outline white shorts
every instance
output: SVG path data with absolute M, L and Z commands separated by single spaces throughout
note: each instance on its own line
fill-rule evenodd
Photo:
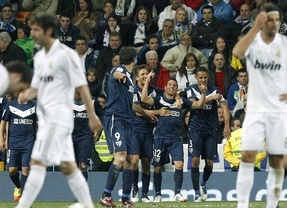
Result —
M 264 139 L 266 142 L 266 149 L 268 154 L 275 155 L 283 155 L 287 154 L 287 113 L 247 113 L 244 120 L 243 124 L 242 143 L 242 150 L 256 150 L 259 152 L 263 150 L 264 144 Z
M 43 163 L 48 166 L 56 165 L 60 165 L 61 162 L 64 161 L 66 162 L 75 161 L 75 157 L 74 152 L 72 139 L 71 134 L 73 130 L 55 123 L 48 122 L 46 123 L 39 124 L 36 140 L 34 145 L 32 153 L 31 158 L 39 161 Z

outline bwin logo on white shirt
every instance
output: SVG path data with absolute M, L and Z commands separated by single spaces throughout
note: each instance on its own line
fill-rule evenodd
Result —
M 277 64 L 273 61 L 270 63 L 260 63 L 257 59 L 254 66 L 255 69 L 270 70 L 280 70 L 281 68 L 281 64 Z

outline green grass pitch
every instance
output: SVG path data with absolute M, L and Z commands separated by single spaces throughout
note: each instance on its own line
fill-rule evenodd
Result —
M 236 208 L 236 202 L 217 202 L 213 201 L 212 202 L 208 202 L 196 203 L 192 202 L 178 203 L 172 202 L 150 203 L 135 203 L 137 208 L 186 208 L 190 207 L 195 208 Z M 73 203 L 71 202 L 38 202 L 33 204 L 33 208 L 66 208 Z M 0 202 L 0 208 L 13 208 L 16 206 L 16 202 Z M 250 205 L 251 208 L 261 208 L 265 207 L 266 203 L 264 202 L 251 202 Z M 284 202 L 280 202 L 280 207 L 287 207 L 287 203 L 285 200 Z M 94 202 L 95 208 L 100 208 L 98 207 L 104 208 L 104 207 L 95 202 L 95 204 Z M 117 207 L 121 207 L 121 203 L 116 203 Z

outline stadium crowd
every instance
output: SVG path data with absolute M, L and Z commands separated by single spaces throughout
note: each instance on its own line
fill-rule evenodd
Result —
M 109 93 L 109 76 L 113 69 L 121 64 L 119 53 L 124 46 L 132 46 L 136 52 L 135 70 L 133 79 L 140 91 L 144 88 L 146 80 L 150 79 L 148 85 L 157 91 L 148 93 L 153 97 L 163 94 L 171 80 L 177 80 L 177 96 L 173 98 L 178 102 L 181 98 L 196 99 L 197 95 L 194 89 L 189 86 L 199 84 L 198 73 L 208 73 L 208 85 L 214 86 L 218 95 L 214 100 L 218 107 L 212 121 L 211 127 L 216 131 L 216 143 L 226 143 L 224 151 L 224 158 L 230 163 L 232 171 L 238 171 L 238 166 L 240 162 L 240 142 L 237 138 L 241 137 L 241 127 L 246 108 L 248 85 L 248 75 L 244 59 L 240 60 L 232 55 L 232 48 L 249 30 L 253 26 L 255 18 L 261 6 L 269 0 L 159 0 L 155 1 L 145 0 L 7 0 L 0 0 L 1 11 L 0 24 L 0 60 L 2 64 L 6 64 L 13 60 L 25 61 L 33 69 L 33 57 L 41 48 L 30 35 L 30 21 L 38 13 L 44 12 L 53 15 L 59 22 L 59 38 L 60 42 L 73 49 L 78 55 L 88 83 L 91 94 L 94 99 L 96 112 L 101 119 L 104 117 L 107 97 Z M 114 158 L 110 155 L 105 139 L 105 131 L 97 132 L 94 136 L 89 132 L 83 130 L 80 119 L 86 117 L 78 107 L 74 113 L 75 127 L 79 132 L 73 132 L 74 143 L 85 133 L 90 141 L 90 156 L 94 164 L 92 170 L 99 171 L 108 171 Z M 189 107 L 180 114 L 181 124 L 180 133 L 183 143 L 190 145 L 190 131 L 196 128 L 189 124 L 190 118 L 197 110 L 191 109 L 190 104 L 184 104 Z M 4 139 L 6 122 L 10 121 L 8 116 L 3 114 L 0 132 L 0 170 L 4 170 L 7 156 L 3 150 L 9 150 L 10 141 Z M 203 176 L 200 184 L 194 185 L 198 202 L 206 199 L 206 191 L 205 184 L 212 172 L 212 162 L 207 158 Z M 18 169 L 9 169 L 9 174 L 16 187 L 14 195 L 15 200 L 19 200 L 22 184 L 28 174 L 27 163 L 21 164 L 23 173 L 20 184 Z M 270 0 L 281 8 L 283 17 L 279 32 L 287 35 L 287 1 L 281 0 Z M 137 203 L 139 189 L 137 185 L 139 172 L 137 167 L 138 157 L 133 166 L 133 181 L 132 200 Z M 7 94 L 0 98 L 1 113 L 12 109 L 6 106 L 13 105 L 13 99 L 17 99 L 18 95 L 14 94 Z M 142 165 L 143 169 L 142 178 L 149 181 L 150 174 L 149 165 L 151 161 L 152 155 L 145 155 Z M 152 110 L 156 100 L 143 104 L 140 96 L 135 91 L 134 102 L 144 109 Z M 80 168 L 87 179 L 88 161 L 79 161 Z M 259 154 L 254 168 L 260 171 L 260 163 L 266 156 L 266 152 Z M 151 133 L 145 136 L 152 137 L 152 129 L 148 129 L 144 132 L 133 124 L 137 136 L 147 132 Z M 33 117 L 33 126 L 28 136 L 35 137 L 37 117 Z M 192 183 L 199 183 L 199 173 L 192 172 Z M 150 201 L 147 196 L 148 187 L 145 187 L 141 200 L 146 202 Z M 154 179 L 161 180 L 161 169 L 155 169 Z M 180 185 L 180 173 L 175 172 L 175 183 Z M 175 201 L 186 201 L 177 191 Z M 199 164 L 198 160 L 193 160 L 193 171 L 197 170 Z M 182 170 L 181 163 L 175 160 L 176 169 Z M 78 96 L 75 94 L 75 105 L 81 106 Z M 35 102 L 29 102 L 29 108 L 34 109 Z M 146 122 L 142 120 L 133 120 L 129 122 Z M 168 112 L 158 112 L 159 117 Z M 222 101 L 226 102 L 227 106 L 221 105 Z M 229 140 L 229 131 L 233 131 Z M 148 73 L 153 71 L 152 78 Z M 160 196 L 160 189 L 156 195 Z M 156 198 L 159 202 L 161 197 Z

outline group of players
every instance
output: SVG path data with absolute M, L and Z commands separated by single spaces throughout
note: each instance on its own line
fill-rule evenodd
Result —
M 180 120 L 182 109 L 192 109 L 189 123 L 190 131 L 189 153 L 192 157 L 192 169 L 191 176 L 195 193 L 195 201 L 205 200 L 207 196 L 206 184 L 212 172 L 213 158 L 217 155 L 215 129 L 218 121 L 216 108 L 219 103 L 224 110 L 226 122 L 223 135 L 229 137 L 229 112 L 225 100 L 216 87 L 208 85 L 208 70 L 201 67 L 196 68 L 195 74 L 198 84 L 187 87 L 187 99 L 181 98 L 177 95 L 177 81 L 171 78 L 167 83 L 164 92 L 148 86 L 153 75 L 144 65 L 136 66 L 136 51 L 129 46 L 120 51 L 120 57 L 121 65 L 112 70 L 108 83 L 107 105 L 103 122 L 110 152 L 114 153 L 114 160 L 108 172 L 106 186 L 99 203 L 108 207 L 115 207 L 111 195 L 121 169 L 123 174 L 122 207 L 133 207 L 130 197 L 130 192 L 138 192 L 137 182 L 138 178 L 137 163 L 141 157 L 143 165 L 142 182 L 143 180 L 142 201 L 148 201 L 147 193 L 150 176 L 149 164 L 151 157 L 154 168 L 154 181 L 156 194 L 155 201 L 161 201 L 161 193 L 162 167 L 169 159 L 169 153 L 175 165 L 174 179 L 175 185 L 175 192 L 174 201 L 187 201 L 180 193 L 183 177 L 183 151 L 180 133 Z M 89 191 L 88 184 L 76 164 L 71 136 L 73 129 L 73 108 L 75 88 L 82 101 L 85 105 L 91 131 L 96 133 L 101 131 L 103 127 L 95 112 L 85 78 L 82 72 L 80 63 L 73 51 L 62 45 L 56 38 L 57 23 L 48 15 L 38 15 L 32 21 L 32 38 L 44 48 L 35 55 L 35 72 L 29 89 L 25 90 L 19 97 L 20 103 L 25 103 L 37 97 L 37 109 L 38 125 L 37 138 L 34 145 L 31 157 L 31 169 L 25 185 L 25 189 L 16 208 L 26 208 L 31 206 L 43 186 L 47 165 L 60 165 L 62 172 L 66 175 L 69 186 L 79 203 L 89 208 L 94 207 Z M 238 208 L 249 208 L 249 197 L 254 179 L 253 169 L 256 152 L 261 150 L 265 138 L 270 167 L 267 180 L 267 208 L 273 208 L 277 206 L 284 179 L 283 156 L 287 154 L 286 140 L 287 136 L 287 84 L 287 64 L 286 37 L 277 33 L 282 17 L 280 9 L 271 3 L 266 3 L 257 17 L 253 27 L 243 39 L 234 47 L 233 54 L 240 58 L 246 57 L 250 80 L 248 90 L 247 116 L 243 125 L 242 148 L 242 161 L 238 172 L 237 185 Z M 12 91 L 27 88 L 29 84 L 29 78 L 19 75 L 19 71 L 11 70 L 8 65 L 6 70 L 1 68 L 1 75 L 6 76 L 2 83 L 4 91 L 8 90 Z M 202 179 L 199 184 L 199 165 L 200 157 L 206 160 Z M 132 73 L 135 67 L 137 85 L 133 84 Z M 153 126 L 154 122 L 155 130 L 153 134 Z M 10 84 L 4 80 L 10 80 Z

